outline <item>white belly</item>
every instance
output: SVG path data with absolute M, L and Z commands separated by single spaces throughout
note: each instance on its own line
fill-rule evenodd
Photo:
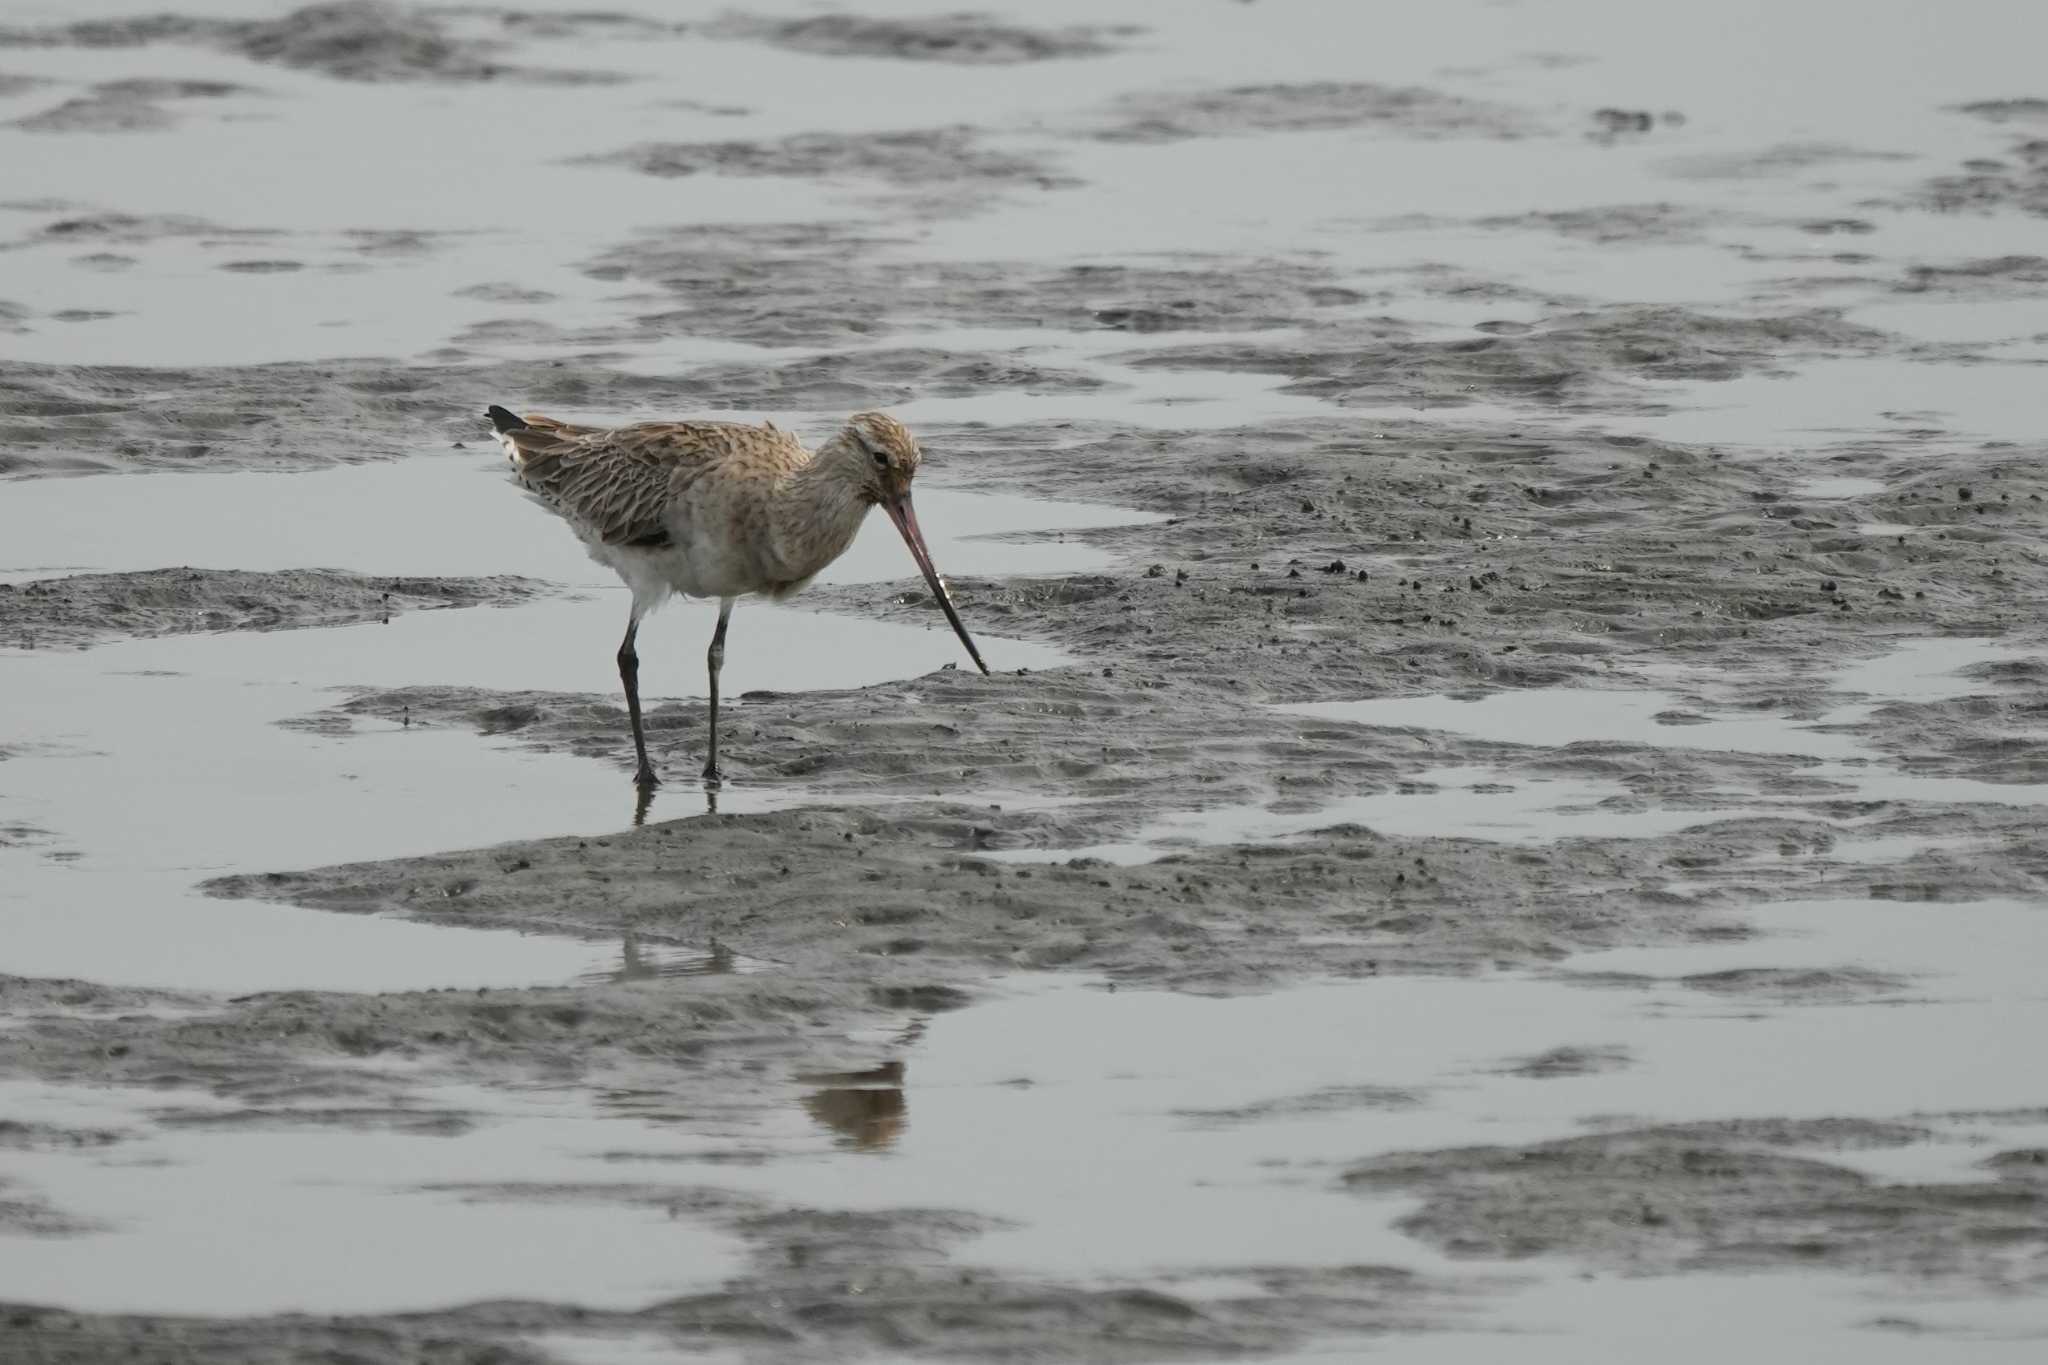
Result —
M 716 553 L 705 546 L 679 542 L 660 548 L 609 545 L 585 540 L 591 559 L 615 571 L 631 590 L 641 610 L 650 609 L 672 594 L 704 598 L 736 597 L 771 589 L 759 567 L 732 555 Z

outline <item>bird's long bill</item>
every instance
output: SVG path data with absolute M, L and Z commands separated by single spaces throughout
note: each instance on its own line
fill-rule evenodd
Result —
M 953 628 L 982 674 L 987 675 L 989 671 L 958 613 L 943 580 L 936 570 L 918 524 L 909 496 L 907 492 L 899 498 L 882 500 L 882 506 L 903 537 L 924 578 Z

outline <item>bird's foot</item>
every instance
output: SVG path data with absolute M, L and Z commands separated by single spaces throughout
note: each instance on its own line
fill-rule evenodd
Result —
M 650 790 L 660 785 L 660 780 L 651 764 L 643 762 L 636 770 L 634 781 L 637 786 L 644 790 Z
M 702 774 L 705 787 L 714 788 L 721 786 L 725 775 L 722 769 L 714 763 L 707 762 Z

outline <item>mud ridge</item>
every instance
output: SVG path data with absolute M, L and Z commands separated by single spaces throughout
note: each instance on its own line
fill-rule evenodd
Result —
M 968 987 L 994 973 L 1055 967 L 1176 990 L 1239 992 L 1307 978 L 1465 972 L 1508 963 L 1535 965 L 1587 949 L 1708 938 L 1723 933 L 1743 899 L 1821 895 L 1810 876 L 1777 876 L 1750 863 L 1803 821 L 1713 821 L 1665 839 L 1577 839 L 1539 848 L 1464 838 L 1399 838 L 1339 824 L 1281 843 L 1185 847 L 1155 862 L 1116 866 L 1097 859 L 1016 863 L 981 856 L 1017 827 L 1017 818 L 989 807 L 916 806 L 820 807 L 774 814 L 678 818 L 600 839 L 564 838 L 387 862 L 215 879 L 206 891 L 351 913 L 401 913 L 438 923 L 599 935 L 632 932 L 679 943 L 717 943 L 803 979 L 858 960 L 866 977 L 885 984 L 920 978 Z M 1676 862 L 1710 895 L 1687 897 L 1644 892 Z M 1781 981 L 1780 998 L 1798 1000 L 1798 982 Z
M 2047 1196 L 2024 1159 L 1995 1164 L 1992 1182 L 1887 1184 L 1813 1153 L 1908 1145 L 1931 1136 L 1919 1126 L 1834 1119 L 1809 1122 L 1762 1120 L 1633 1129 L 1518 1147 L 1484 1147 L 1386 1155 L 1352 1166 L 1344 1180 L 1353 1191 L 1419 1193 L 1423 1206 L 1400 1221 L 1401 1228 L 1456 1256 L 1515 1259 L 1558 1254 L 1633 1274 L 1709 1269 L 1803 1268 L 1969 1280 L 2003 1290 L 2039 1289 L 2048 1222 L 2042 1215 Z
M 758 41 L 789 50 L 822 56 L 875 58 L 970 65 L 1003 65 L 1100 55 L 1120 48 L 1144 30 L 1133 26 L 1075 26 L 1051 29 L 1004 23 L 982 15 L 960 14 L 895 18 L 839 14 L 792 20 L 749 15 L 729 15 L 709 27 L 710 36 Z
M 382 578 L 329 570 L 296 570 L 261 572 L 181 568 L 110 574 L 84 574 L 0 586 L 0 640 L 19 647 L 79 648 L 117 638 L 237 630 L 273 630 L 380 620 L 410 610 L 519 603 L 556 590 L 546 584 L 509 576 L 480 579 Z
M 180 116 L 163 106 L 166 102 L 202 99 L 215 99 L 249 92 L 247 87 L 219 81 L 131 79 L 99 84 L 88 94 L 72 98 L 46 111 L 14 120 L 14 126 L 33 132 L 54 133 L 85 132 L 92 133 L 154 131 L 174 127 Z
M 1054 266 L 1028 261 L 915 262 L 892 250 L 898 243 L 883 233 L 841 226 L 786 224 L 695 228 L 631 240 L 585 265 L 587 275 L 653 286 L 664 309 L 641 314 L 629 331 L 582 337 L 588 343 L 706 334 L 763 345 L 829 345 L 845 338 L 883 335 L 922 327 L 1041 328 L 1072 332 L 1252 331 L 1294 326 L 1304 313 L 1362 303 L 1367 297 L 1321 261 L 1186 256 Z
M 1218 136 L 1370 128 L 1401 136 L 1422 138 L 1473 137 L 1514 138 L 1538 130 L 1532 116 L 1500 106 L 1419 87 L 1400 87 L 1362 82 L 1317 82 L 1311 83 L 1250 85 L 1196 92 L 1160 92 L 1125 96 L 1111 105 L 1106 122 L 1088 135 L 1100 141 L 1155 144 Z
M 1285 376 L 1281 391 L 1315 397 L 1343 406 L 1418 406 L 1454 408 L 1474 402 L 1522 402 L 1571 413 L 1666 412 L 1669 405 L 1635 380 L 1729 380 L 1760 369 L 1773 370 L 1796 357 L 1867 355 L 1889 348 L 1890 337 L 1826 311 L 1757 318 L 1715 316 L 1677 307 L 1637 305 L 1555 315 L 1525 329 L 1446 341 L 1373 333 L 1347 337 L 1348 324 L 1338 323 L 1285 348 L 1219 342 L 1119 356 L 1133 367 L 1249 371 Z
M 520 67 L 496 60 L 503 44 L 455 37 L 431 9 L 403 7 L 374 0 L 340 0 L 336 3 L 310 5 L 271 20 L 223 20 L 169 13 L 32 28 L 0 28 L 0 49 L 50 47 L 112 48 L 164 43 L 197 43 L 232 52 L 257 62 L 315 71 L 334 78 L 361 82 L 422 80 L 458 82 L 502 79 L 554 84 L 574 84 L 617 79 L 605 73 Z
M 774 142 L 658 143 L 586 159 L 592 164 L 620 164 L 653 176 L 676 177 L 705 173 L 744 177 L 824 178 L 854 176 L 905 186 L 973 180 L 1006 182 L 1022 177 L 1047 179 L 1045 164 L 1012 154 L 991 152 L 979 146 L 979 137 L 966 127 L 858 134 L 802 133 Z

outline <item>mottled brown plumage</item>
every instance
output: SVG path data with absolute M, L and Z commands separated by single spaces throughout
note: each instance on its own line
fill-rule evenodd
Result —
M 908 429 L 884 413 L 859 413 L 814 452 L 771 424 L 757 426 L 725 422 L 655 422 L 608 428 L 581 426 L 493 406 L 487 413 L 512 463 L 515 479 L 535 500 L 564 519 L 596 560 L 617 572 L 633 592 L 632 615 L 618 656 L 638 758 L 637 780 L 645 789 L 656 782 L 641 728 L 634 643 L 640 618 L 672 592 L 721 599 L 721 610 L 708 657 L 711 721 L 705 778 L 716 782 L 718 685 L 726 628 L 735 599 L 748 593 L 783 599 L 799 591 L 850 546 L 871 507 L 882 506 L 902 534 L 927 582 L 977 666 L 988 672 L 930 560 L 909 497 L 922 454 Z

